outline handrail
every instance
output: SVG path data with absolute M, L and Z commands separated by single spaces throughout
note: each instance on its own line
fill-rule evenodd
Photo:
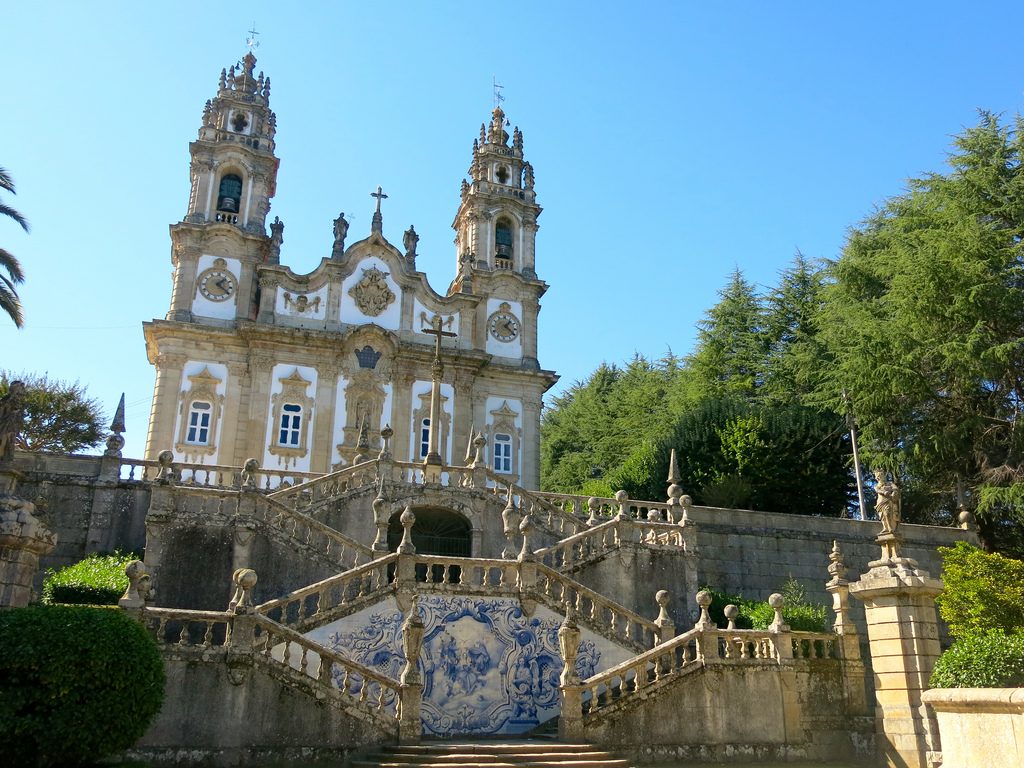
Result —
M 192 462 L 172 462 L 171 467 L 177 484 L 192 487 L 219 488 L 239 488 L 243 468 L 231 465 L 207 464 Z M 119 476 L 124 482 L 153 482 L 159 479 L 163 468 L 157 460 L 121 458 Z M 266 468 L 258 468 L 254 474 L 263 478 L 258 488 L 265 491 L 275 487 L 273 481 L 276 477 L 279 486 L 290 478 L 317 478 L 320 473 L 314 473 Z
M 261 496 L 254 507 L 266 525 L 276 526 L 281 530 L 308 545 L 313 545 L 314 534 L 321 536 L 328 541 L 323 548 L 323 554 L 328 557 L 332 557 L 340 564 L 351 567 L 359 564 L 361 555 L 366 561 L 374 559 L 374 553 L 371 548 L 341 533 L 335 529 L 278 501 L 270 496 Z M 344 563 L 348 552 L 354 553 L 351 563 Z M 305 538 L 299 536 L 298 532 L 303 525 L 306 529 Z M 291 525 L 291 531 L 286 524 L 287 520 Z
M 575 494 L 567 494 L 539 491 L 535 494 L 544 499 L 549 503 L 576 517 L 585 518 L 590 514 L 588 505 L 591 498 L 595 499 L 597 504 L 595 518 L 600 519 L 605 519 L 616 516 L 620 509 L 620 502 L 614 498 L 606 497 L 591 497 Z M 669 510 L 673 506 L 667 502 L 627 499 L 626 504 L 629 519 L 640 521 L 647 520 L 646 513 L 656 509 L 664 522 L 674 522 L 667 519 Z
M 553 600 L 559 605 L 563 605 L 574 594 L 573 605 L 579 618 L 591 625 L 601 628 L 617 641 L 639 649 L 649 648 L 657 642 L 659 628 L 655 623 L 608 599 L 588 587 L 541 563 L 536 563 L 538 582 L 535 588 L 538 594 Z M 605 623 L 604 611 L 608 611 L 608 619 Z M 556 583 L 558 587 L 557 595 L 553 587 Z M 583 601 L 589 601 L 589 607 Z
M 399 700 L 399 682 L 308 639 L 304 635 L 257 614 L 254 624 L 261 630 L 257 639 L 261 641 L 256 648 L 257 653 L 266 658 L 288 666 L 368 706 L 371 711 L 381 715 L 394 714 Z M 302 650 L 298 658 L 294 658 L 292 648 L 294 644 Z M 335 666 L 341 667 L 342 674 L 335 673 Z M 311 653 L 315 655 L 315 659 L 310 658 Z
M 267 601 L 255 607 L 254 611 L 286 626 L 301 624 L 308 619 L 323 617 L 336 608 L 344 606 L 378 592 L 384 592 L 390 585 L 388 570 L 398 559 L 397 553 L 392 553 L 293 591 L 282 597 Z
M 587 528 L 550 546 L 536 550 L 534 554 L 537 559 L 552 568 L 567 568 L 593 555 L 610 551 L 619 544 L 618 533 L 618 521 L 613 519 L 591 528 Z M 608 533 L 612 534 L 612 541 L 608 542 Z M 580 548 L 578 554 L 576 548 L 579 544 Z
M 350 478 L 360 480 L 372 469 L 371 476 L 375 481 L 378 473 L 378 459 L 373 459 L 345 467 L 334 472 L 314 476 L 302 483 L 270 493 L 268 496 L 280 501 L 294 500 L 296 507 L 301 499 L 311 505 L 353 487 L 364 487 L 368 483 L 363 483 L 358 486 L 352 486 L 344 481 Z

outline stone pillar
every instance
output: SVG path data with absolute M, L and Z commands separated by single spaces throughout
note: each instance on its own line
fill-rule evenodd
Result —
M 402 625 L 402 640 L 405 664 L 400 676 L 399 727 L 399 744 L 418 744 L 422 736 L 421 708 L 423 684 L 418 665 L 425 627 L 422 619 L 419 615 L 416 598 L 414 596 Z
M 938 729 L 934 716 L 920 700 L 940 652 L 934 597 L 941 591 L 942 583 L 919 568 L 914 560 L 900 556 L 901 537 L 891 529 L 875 538 L 883 550 L 883 558 L 869 562 L 869 571 L 849 587 L 850 593 L 864 603 L 876 698 L 876 727 L 880 757 L 886 765 L 895 768 L 928 768 L 927 752 L 939 750 Z
M 0 607 L 24 607 L 32 600 L 32 584 L 39 567 L 39 558 L 53 549 L 56 543 L 57 536 L 48 530 L 34 515 L 35 504 L 14 495 L 21 474 L 8 465 L 0 468 Z
M 576 661 L 580 639 L 580 631 L 575 618 L 575 611 L 571 602 L 566 602 L 566 617 L 558 630 L 558 640 L 563 662 L 563 668 L 560 678 L 560 716 L 558 722 L 558 738 L 564 742 L 578 742 L 583 740 L 582 705 L 582 689 L 576 667 Z
M 844 696 L 848 714 L 862 714 L 867 712 L 864 665 L 860 653 L 860 639 L 855 625 L 849 617 L 849 583 L 845 578 L 847 570 L 838 543 L 834 541 L 832 550 L 829 556 L 830 562 L 828 569 L 831 578 L 825 585 L 826 590 L 832 595 L 834 619 L 832 628 L 836 636 L 838 654 L 842 661 L 844 681 Z
M 196 289 L 197 264 L 201 254 L 200 248 L 193 246 L 175 245 L 172 252 L 175 267 L 170 307 L 165 319 L 171 321 L 188 322 L 192 320 L 191 308 Z
M 242 465 L 245 455 L 245 429 L 247 425 L 248 388 L 248 364 L 243 361 L 228 361 L 226 365 L 228 373 L 228 379 L 225 386 L 225 396 L 223 401 L 221 421 L 217 428 L 216 439 L 218 464 L 237 466 Z
M 187 359 L 185 355 L 171 354 L 158 354 L 155 360 L 157 371 L 151 410 L 145 455 L 146 459 L 155 459 L 159 452 L 175 443 L 174 427 L 181 386 L 183 368 Z
M 310 471 L 326 473 L 331 471 L 335 449 L 333 438 L 336 417 L 337 387 L 341 367 L 335 362 L 318 365 L 317 383 L 315 396 L 316 412 L 313 432 L 310 445 Z
M 271 381 L 271 373 L 273 369 L 274 361 L 269 355 L 251 353 L 249 359 L 249 396 L 247 448 L 244 452 L 247 456 L 256 457 L 262 464 L 266 455 L 268 440 L 267 426 L 269 417 Z

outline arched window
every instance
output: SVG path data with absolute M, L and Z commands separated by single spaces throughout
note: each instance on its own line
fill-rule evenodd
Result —
M 221 178 L 218 195 L 217 210 L 226 212 L 237 213 L 239 212 L 242 189 L 242 181 L 241 177 L 235 174 L 227 174 Z
M 430 418 L 425 418 L 421 420 L 420 439 L 420 450 L 419 452 L 420 458 L 425 458 L 429 452 L 430 430 Z
M 507 219 L 499 219 L 496 224 L 495 229 L 495 250 L 496 262 L 495 266 L 499 268 L 511 269 L 513 256 L 513 232 L 511 222 Z
M 495 433 L 493 441 L 493 464 L 495 472 L 508 474 L 512 472 L 512 436 L 504 433 Z
M 211 403 L 202 401 L 193 401 L 189 409 L 188 422 L 185 442 L 192 445 L 208 445 L 212 410 Z
M 282 407 L 278 440 L 279 445 L 285 447 L 299 447 L 301 443 L 301 430 L 302 408 L 299 404 L 285 403 Z

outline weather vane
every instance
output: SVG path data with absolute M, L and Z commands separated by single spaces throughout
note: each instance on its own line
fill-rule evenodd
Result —
M 260 33 L 256 32 L 255 21 L 254 21 L 251 29 L 248 33 L 249 35 L 246 40 L 246 45 L 251 52 L 261 44 L 256 40 L 256 36 Z
M 492 76 L 493 96 L 495 109 L 506 99 L 501 92 L 504 87 L 503 85 L 497 83 L 496 78 Z

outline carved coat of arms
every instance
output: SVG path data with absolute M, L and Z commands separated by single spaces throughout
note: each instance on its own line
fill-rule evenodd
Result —
M 396 298 L 395 294 L 390 290 L 386 280 L 387 273 L 380 270 L 375 267 L 364 269 L 362 278 L 349 290 L 349 295 L 352 296 L 359 310 L 368 316 L 375 317 L 383 313 Z

